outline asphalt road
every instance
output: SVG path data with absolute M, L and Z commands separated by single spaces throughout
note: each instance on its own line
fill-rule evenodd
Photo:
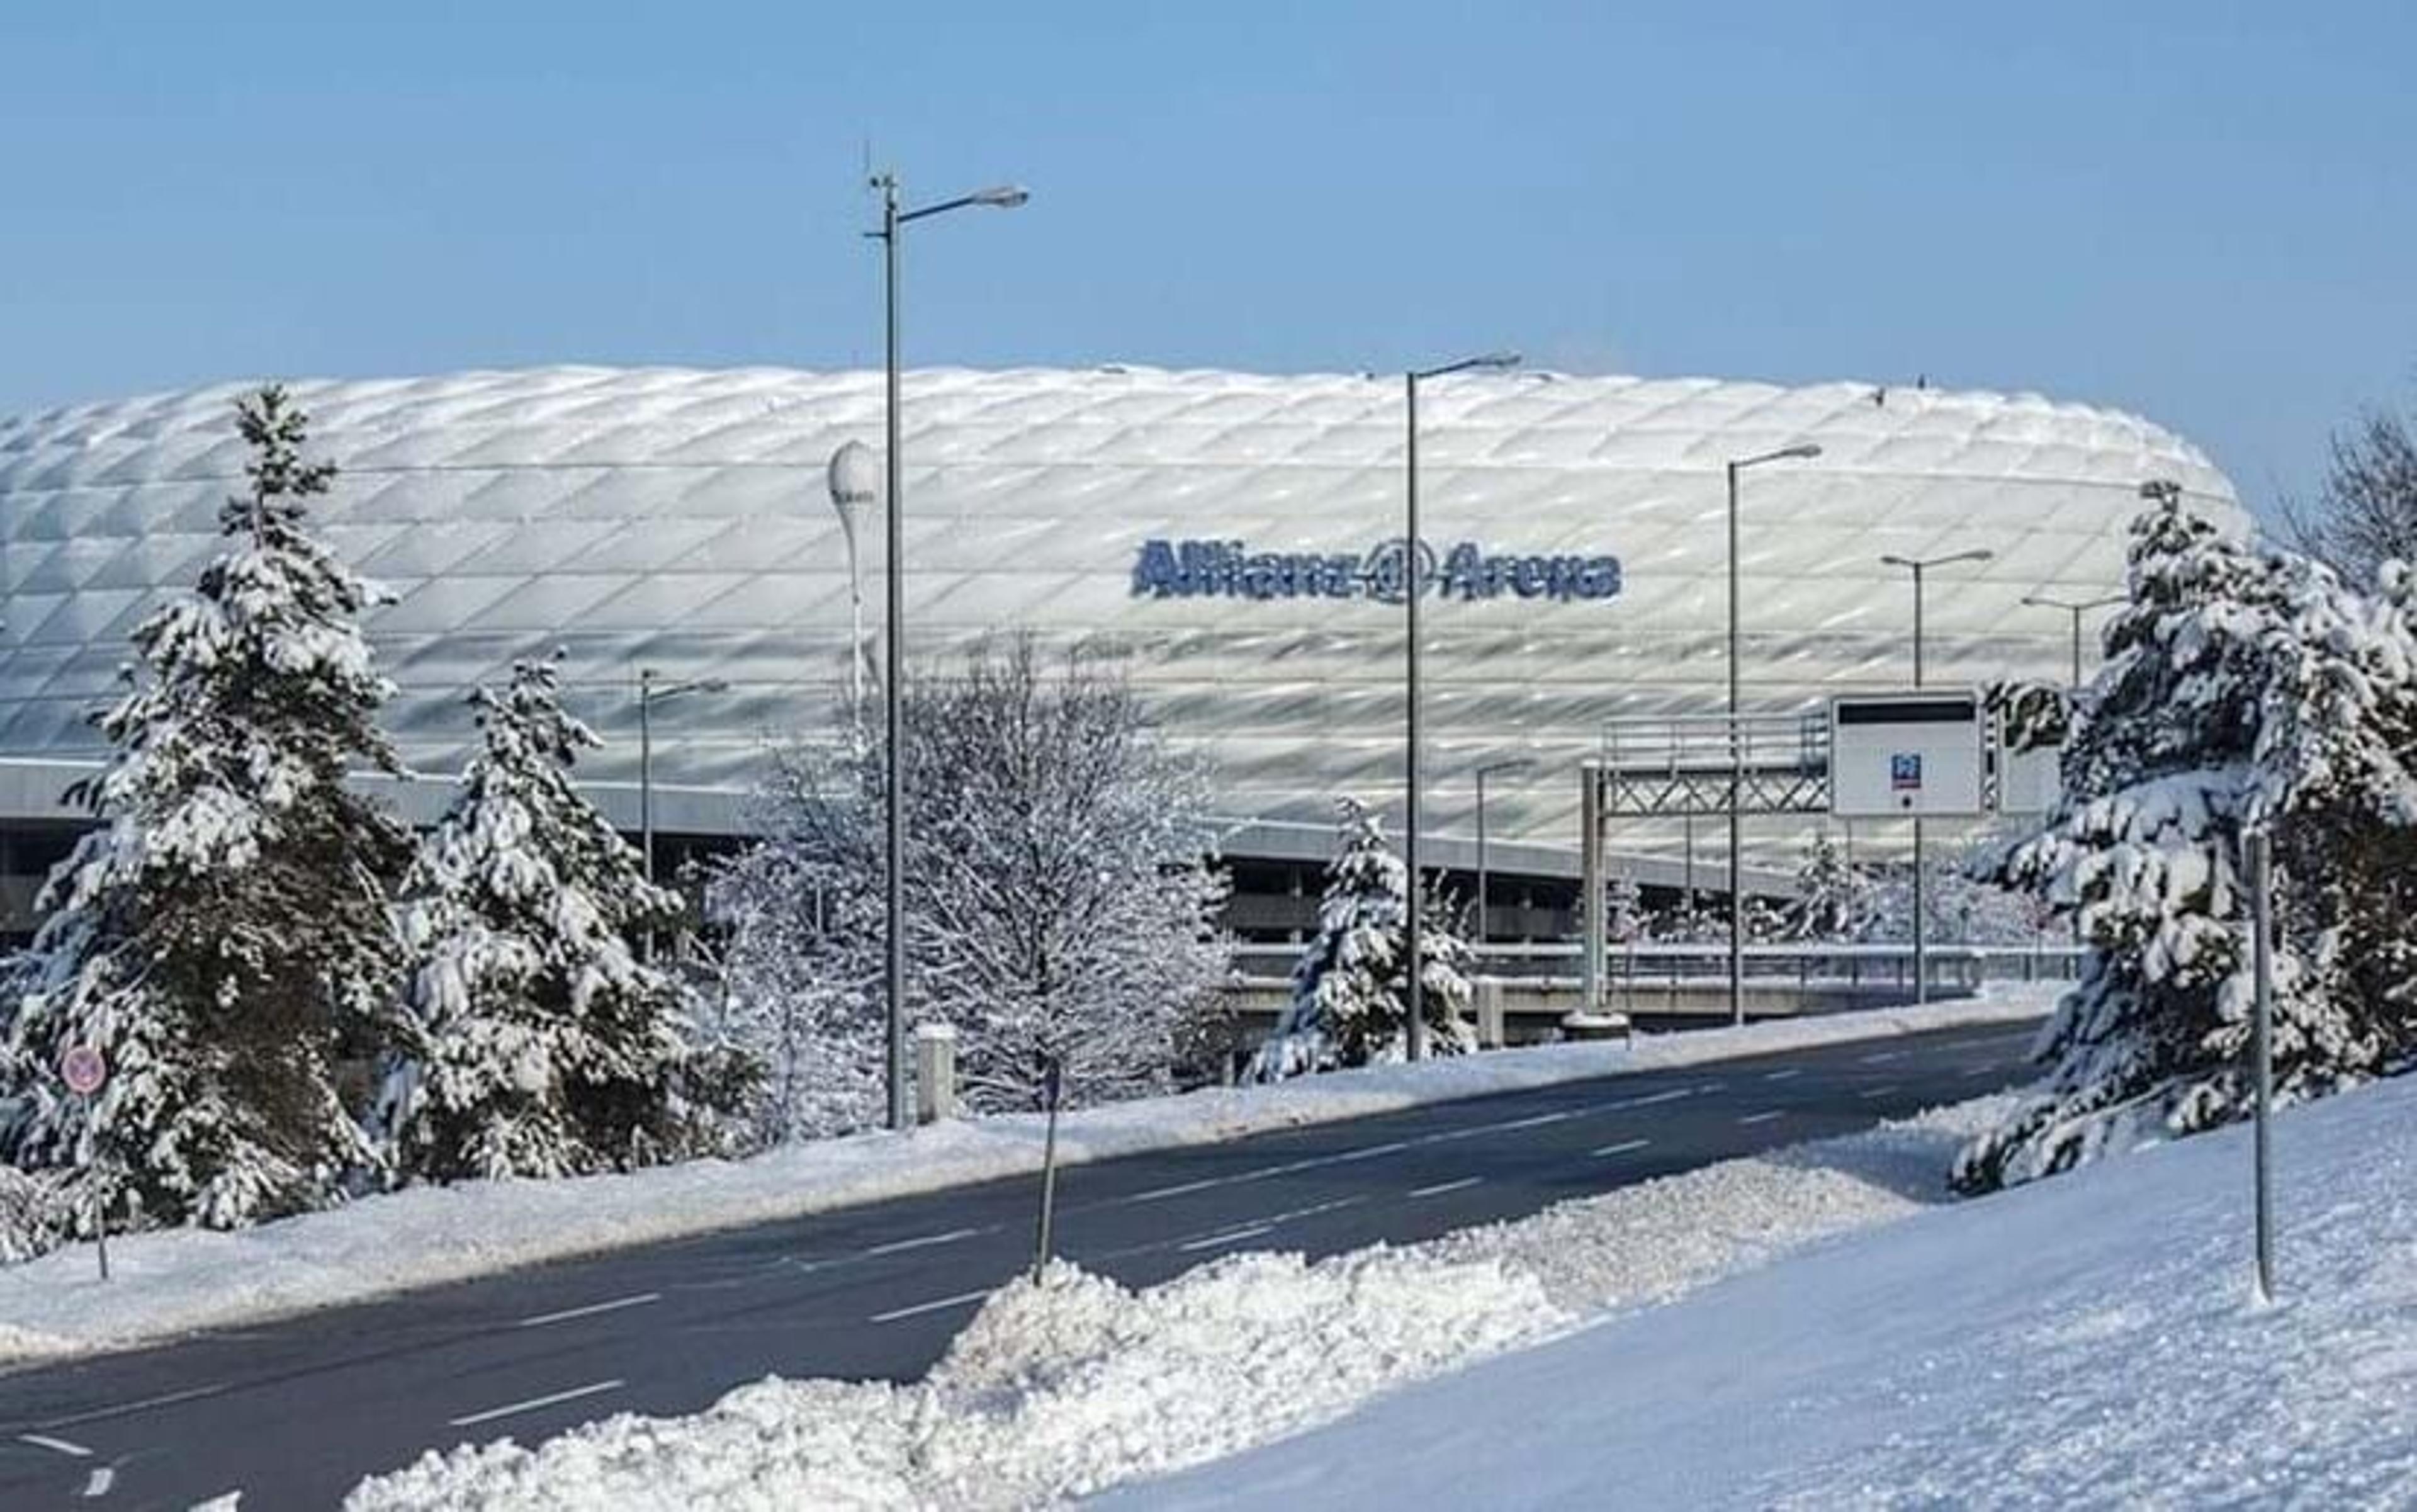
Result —
M 986 1292 L 1030 1263 L 1038 1184 L 1027 1176 L 553 1264 L 144 1350 L 0 1376 L 0 1507 L 178 1507 L 239 1489 L 245 1512 L 333 1506 L 361 1476 L 407 1463 L 424 1450 L 509 1435 L 526 1443 L 615 1412 L 689 1413 L 765 1374 L 913 1380 L 926 1369 Z M 1223 1253 L 1259 1247 L 1327 1254 L 1386 1241 L 1414 1241 L 1766 1148 L 1832 1136 L 2017 1080 L 2029 1027 L 2004 1024 L 1559 1085 L 1072 1168 L 1060 1174 L 1056 1251 L 1131 1285 L 1159 1281 Z

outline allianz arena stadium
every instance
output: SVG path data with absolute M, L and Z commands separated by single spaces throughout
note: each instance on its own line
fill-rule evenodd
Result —
M 1496 869 L 1528 881 L 1537 917 L 1496 927 L 1542 934 L 1575 867 L 1576 768 L 1616 722 L 1722 709 L 1727 606 L 1725 462 L 1810 442 L 1821 454 L 1753 468 L 1742 487 L 1741 679 L 1748 710 L 1805 709 L 1842 690 L 1902 688 L 1911 678 L 1912 588 L 1882 559 L 1987 550 L 1990 559 L 1933 573 L 1926 606 L 1926 678 L 1936 684 L 2066 678 L 2070 619 L 2026 596 L 2085 602 L 2120 590 L 2126 529 L 2145 481 L 2172 481 L 2199 506 L 2240 518 L 2231 485 L 2196 448 L 2137 417 L 2036 397 L 1905 388 L 1473 374 L 1426 383 L 1419 400 L 1427 809 L 1434 861 L 1469 866 L 1478 768 L 1525 760 L 1495 776 L 1486 810 Z M 338 552 L 398 596 L 368 622 L 381 663 L 402 688 L 387 722 L 419 781 L 397 792 L 406 812 L 433 814 L 474 735 L 464 695 L 517 659 L 563 649 L 575 707 L 610 742 L 583 770 L 607 810 L 635 824 L 639 671 L 693 687 L 653 705 L 651 782 L 658 827 L 696 845 L 740 833 L 768 740 L 837 738 L 848 719 L 851 626 L 878 634 L 883 568 L 878 498 L 861 510 L 853 553 L 829 487 L 833 453 L 883 436 L 879 373 L 558 368 L 291 385 L 339 479 L 315 518 Z M 1341 793 L 1398 804 L 1402 794 L 1404 395 L 1400 378 L 1107 369 L 909 373 L 903 394 L 909 658 L 927 665 L 1003 629 L 1117 646 L 1169 737 L 1209 761 L 1241 927 L 1297 926 Z M 103 754 L 84 715 L 111 695 L 133 626 L 217 552 L 216 514 L 244 464 L 231 385 L 0 420 L 0 863 L 12 927 L 72 818 L 59 794 Z M 1615 839 L 1648 882 L 1674 880 L 1676 826 L 1632 825 Z M 1776 831 L 1757 859 L 1785 865 Z

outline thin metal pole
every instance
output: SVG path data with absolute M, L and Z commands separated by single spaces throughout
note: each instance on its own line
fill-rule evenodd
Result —
M 1406 534 L 1402 568 L 1406 612 L 1406 783 L 1405 862 L 1407 873 L 1407 917 L 1405 931 L 1406 964 L 1406 1055 L 1413 1062 L 1423 1057 L 1421 928 L 1423 894 L 1420 852 L 1421 796 L 1421 691 L 1420 600 L 1421 596 L 1418 447 L 1418 374 L 1406 373 Z
M 849 651 L 850 672 L 849 710 L 851 728 L 860 752 L 864 735 L 863 712 L 865 656 L 862 622 L 862 590 L 859 555 L 855 531 L 851 528 L 847 533 L 848 560 L 850 583 L 850 639 Z
M 1727 622 L 1726 678 L 1730 773 L 1726 805 L 1728 832 L 1727 877 L 1729 897 L 1728 962 L 1730 1009 L 1733 1025 L 1744 1024 L 1743 915 L 1741 849 L 1742 749 L 1739 725 L 1741 711 L 1741 597 L 1739 466 L 1734 460 L 1726 465 L 1727 513 Z
M 903 482 L 900 403 L 899 199 L 895 176 L 882 176 L 885 282 L 885 447 L 886 640 L 884 675 L 886 768 L 885 896 L 888 1127 L 904 1130 L 907 1121 L 904 992 L 906 970 L 904 869 L 904 815 L 902 692 L 904 676 Z
M 2271 840 L 2261 830 L 2247 835 L 2249 880 L 2254 924 L 2255 1011 L 2253 1040 L 2256 1283 L 2259 1302 L 2271 1302 L 2273 1294 L 2271 1144 L 2270 1134 L 2273 1089 L 2272 1040 L 2273 989 L 2273 953 Z
M 1928 1000 L 1927 939 L 1924 824 L 1919 814 L 1914 820 L 1913 840 L 1912 922 L 1916 1004 L 1925 1004 Z M 1913 685 L 1918 690 L 1923 686 L 1924 565 L 1918 561 L 1912 564 L 1914 597 L 1913 650 Z
M 1033 1276 L 1038 1281 L 1050 1258 L 1053 1241 L 1054 1196 L 1056 1170 L 1056 1145 L 1062 1083 L 1062 1062 L 1053 1055 L 1043 1062 L 1043 1090 L 1046 1107 L 1046 1130 L 1044 1139 L 1044 1160 Z
M 2078 689 L 2082 680 L 2082 619 L 2084 611 L 2083 606 L 2075 605 L 2071 608 L 2071 672 L 2070 686 Z
M 1488 941 L 1488 842 L 1486 802 L 1487 770 L 1482 764 L 1476 773 L 1476 820 L 1477 914 L 1474 942 L 1481 955 Z
M 656 878 L 655 842 L 651 798 L 651 745 L 650 710 L 654 672 L 649 668 L 642 668 L 639 673 L 638 709 L 640 727 L 640 819 L 643 864 L 646 880 L 650 886 Z M 642 960 L 651 963 L 655 951 L 655 936 L 649 914 L 649 923 L 642 937 Z

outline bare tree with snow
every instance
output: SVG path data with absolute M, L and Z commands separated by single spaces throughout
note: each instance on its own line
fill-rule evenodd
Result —
M 52 876 L 42 897 L 47 915 L 15 979 L 16 1010 L 8 1028 L 0 1157 L 23 1168 L 78 1167 L 151 1218 L 230 1227 L 329 1201 L 370 1154 L 341 1077 L 366 1062 L 398 963 L 386 894 L 409 846 L 403 831 L 345 782 L 356 766 L 398 770 L 374 717 L 392 688 L 375 669 L 357 619 L 379 597 L 308 532 L 306 503 L 328 489 L 335 468 L 304 460 L 306 418 L 273 386 L 241 400 L 236 421 L 251 452 L 245 488 L 220 512 L 226 546 L 190 592 L 162 605 L 137 628 L 128 692 L 95 721 L 116 752 L 107 770 L 69 793 L 99 820 Z M 100 1048 L 114 1073 L 91 1106 L 64 1092 L 55 1071 L 63 1051 L 80 1043 Z
M 1099 1103 L 1166 1089 L 1196 1047 L 1229 953 L 1218 923 L 1226 883 L 1209 862 L 1203 772 L 1164 745 L 1128 679 L 1105 653 L 1082 648 L 1047 659 L 1029 635 L 982 645 L 948 677 L 923 676 L 906 689 L 906 876 L 910 1016 L 955 1026 L 963 1096 L 977 1110 L 1035 1107 L 1044 1057 L 1060 1061 L 1069 1103 Z M 882 1038 L 883 752 L 874 746 L 788 750 L 764 797 L 771 837 L 719 870 L 713 909 L 730 930 L 734 1021 L 756 1026 L 777 1133 L 821 1133 L 867 1122 L 878 1105 Z

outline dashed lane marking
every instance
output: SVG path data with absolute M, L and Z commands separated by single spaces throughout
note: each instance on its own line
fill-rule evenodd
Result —
M 1205 1249 L 1218 1247 L 1264 1235 L 1273 1227 L 1266 1221 L 1228 1229 L 1178 1245 L 1177 1248 L 1180 1252 L 1194 1252 Z
M 877 1323 L 895 1321 L 985 1299 L 990 1295 L 990 1289 L 980 1289 L 873 1315 L 869 1321 Z
M 1865 1090 L 1857 1094 L 1863 1100 L 1874 1100 L 1895 1093 L 1899 1089 L 1898 1084 L 1889 1084 Z
M 1629 1153 L 1649 1147 L 1651 1140 L 1644 1138 L 1633 1138 L 1600 1147 L 1589 1152 L 1590 1155 L 1597 1157 L 1608 1157 Z
M 1801 1075 L 1801 1068 L 1787 1068 L 1765 1073 L 1761 1079 L 1768 1081 L 1778 1081 L 1789 1079 Z
M 612 1379 L 448 1419 L 448 1427 L 464 1428 L 599 1395 L 619 1389 L 626 1383 L 622 1379 Z
M 1784 1116 L 1782 1111 L 1774 1109 L 1763 1111 L 1741 1117 L 1737 1122 L 1741 1125 L 1754 1125 L 1775 1120 Z
M 108 1494 L 114 1483 L 115 1472 L 114 1467 L 102 1466 L 91 1470 L 82 1494 L 84 1498 L 90 1499 L 100 1498 Z
M 230 1389 L 230 1383 L 220 1382 L 192 1387 L 52 1419 L 41 1425 L 47 1428 L 61 1428 L 129 1415 L 152 1409 L 219 1395 Z
M 65 1455 L 77 1458 L 89 1458 L 93 1451 L 86 1447 L 63 1439 L 37 1433 L 25 1433 L 18 1436 L 21 1442 Z
M 1869 1065 L 1888 1063 L 1902 1059 L 1906 1053 L 1902 1051 L 1883 1051 L 1858 1057 L 1858 1063 Z
M 953 1243 L 975 1236 L 983 1230 L 968 1228 L 935 1234 L 913 1237 L 871 1247 L 859 1252 L 862 1258 L 874 1258 Z
M 522 1328 L 534 1327 L 612 1312 L 649 1304 L 661 1300 L 661 1293 L 651 1291 L 521 1319 L 514 1326 Z
M 1468 1188 L 1481 1184 L 1483 1178 L 1472 1176 L 1412 1189 L 1407 1195 L 1413 1199 L 1433 1197 Z

